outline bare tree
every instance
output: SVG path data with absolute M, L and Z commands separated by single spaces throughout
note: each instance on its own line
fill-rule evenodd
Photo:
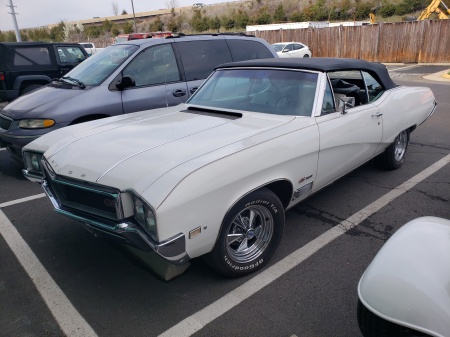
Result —
M 170 9 L 174 9 L 178 7 L 179 7 L 179 5 L 178 0 L 167 0 L 166 3 L 167 8 Z
M 112 5 L 112 10 L 114 15 L 117 16 L 118 16 L 119 12 L 119 8 L 117 2 L 113 1 L 111 5 Z

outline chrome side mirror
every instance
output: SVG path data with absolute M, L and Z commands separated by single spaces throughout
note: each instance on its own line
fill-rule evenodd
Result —
M 347 113 L 347 109 L 352 108 L 355 106 L 355 98 L 353 97 L 341 97 L 339 100 L 339 112 L 340 110 L 341 114 L 345 114 Z

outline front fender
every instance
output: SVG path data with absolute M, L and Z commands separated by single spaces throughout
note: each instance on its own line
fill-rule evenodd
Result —
M 363 275 L 358 286 L 358 295 L 364 306 L 378 316 L 388 321 L 436 336 L 449 336 L 450 328 L 450 220 L 433 217 L 422 217 L 411 221 L 398 230 L 387 242 L 376 256 Z

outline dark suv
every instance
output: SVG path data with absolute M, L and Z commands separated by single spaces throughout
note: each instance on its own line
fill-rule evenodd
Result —
M 21 150 L 23 146 L 42 135 L 58 128 L 91 120 L 144 110 L 176 105 L 185 102 L 219 64 L 252 59 L 277 57 L 275 51 L 265 40 L 245 35 L 220 35 L 214 34 L 142 39 L 115 44 L 90 57 L 63 77 L 40 89 L 18 98 L 4 107 L 0 114 L 0 147 L 4 145 L 15 158 L 21 158 Z
M 87 53 L 79 44 L 69 43 L 24 42 L 16 42 L 6 43 L 0 43 L 0 100 L 10 101 L 19 96 L 51 82 L 53 78 L 60 78 L 77 65 L 87 57 Z

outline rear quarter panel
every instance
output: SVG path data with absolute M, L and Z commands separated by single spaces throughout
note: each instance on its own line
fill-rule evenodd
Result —
M 383 129 L 382 144 L 386 146 L 392 143 L 398 134 L 402 131 L 413 126 L 418 126 L 426 120 L 434 106 L 435 99 L 431 89 L 424 87 L 406 87 L 400 86 L 387 91 L 374 103 L 382 114 L 383 124 Z

